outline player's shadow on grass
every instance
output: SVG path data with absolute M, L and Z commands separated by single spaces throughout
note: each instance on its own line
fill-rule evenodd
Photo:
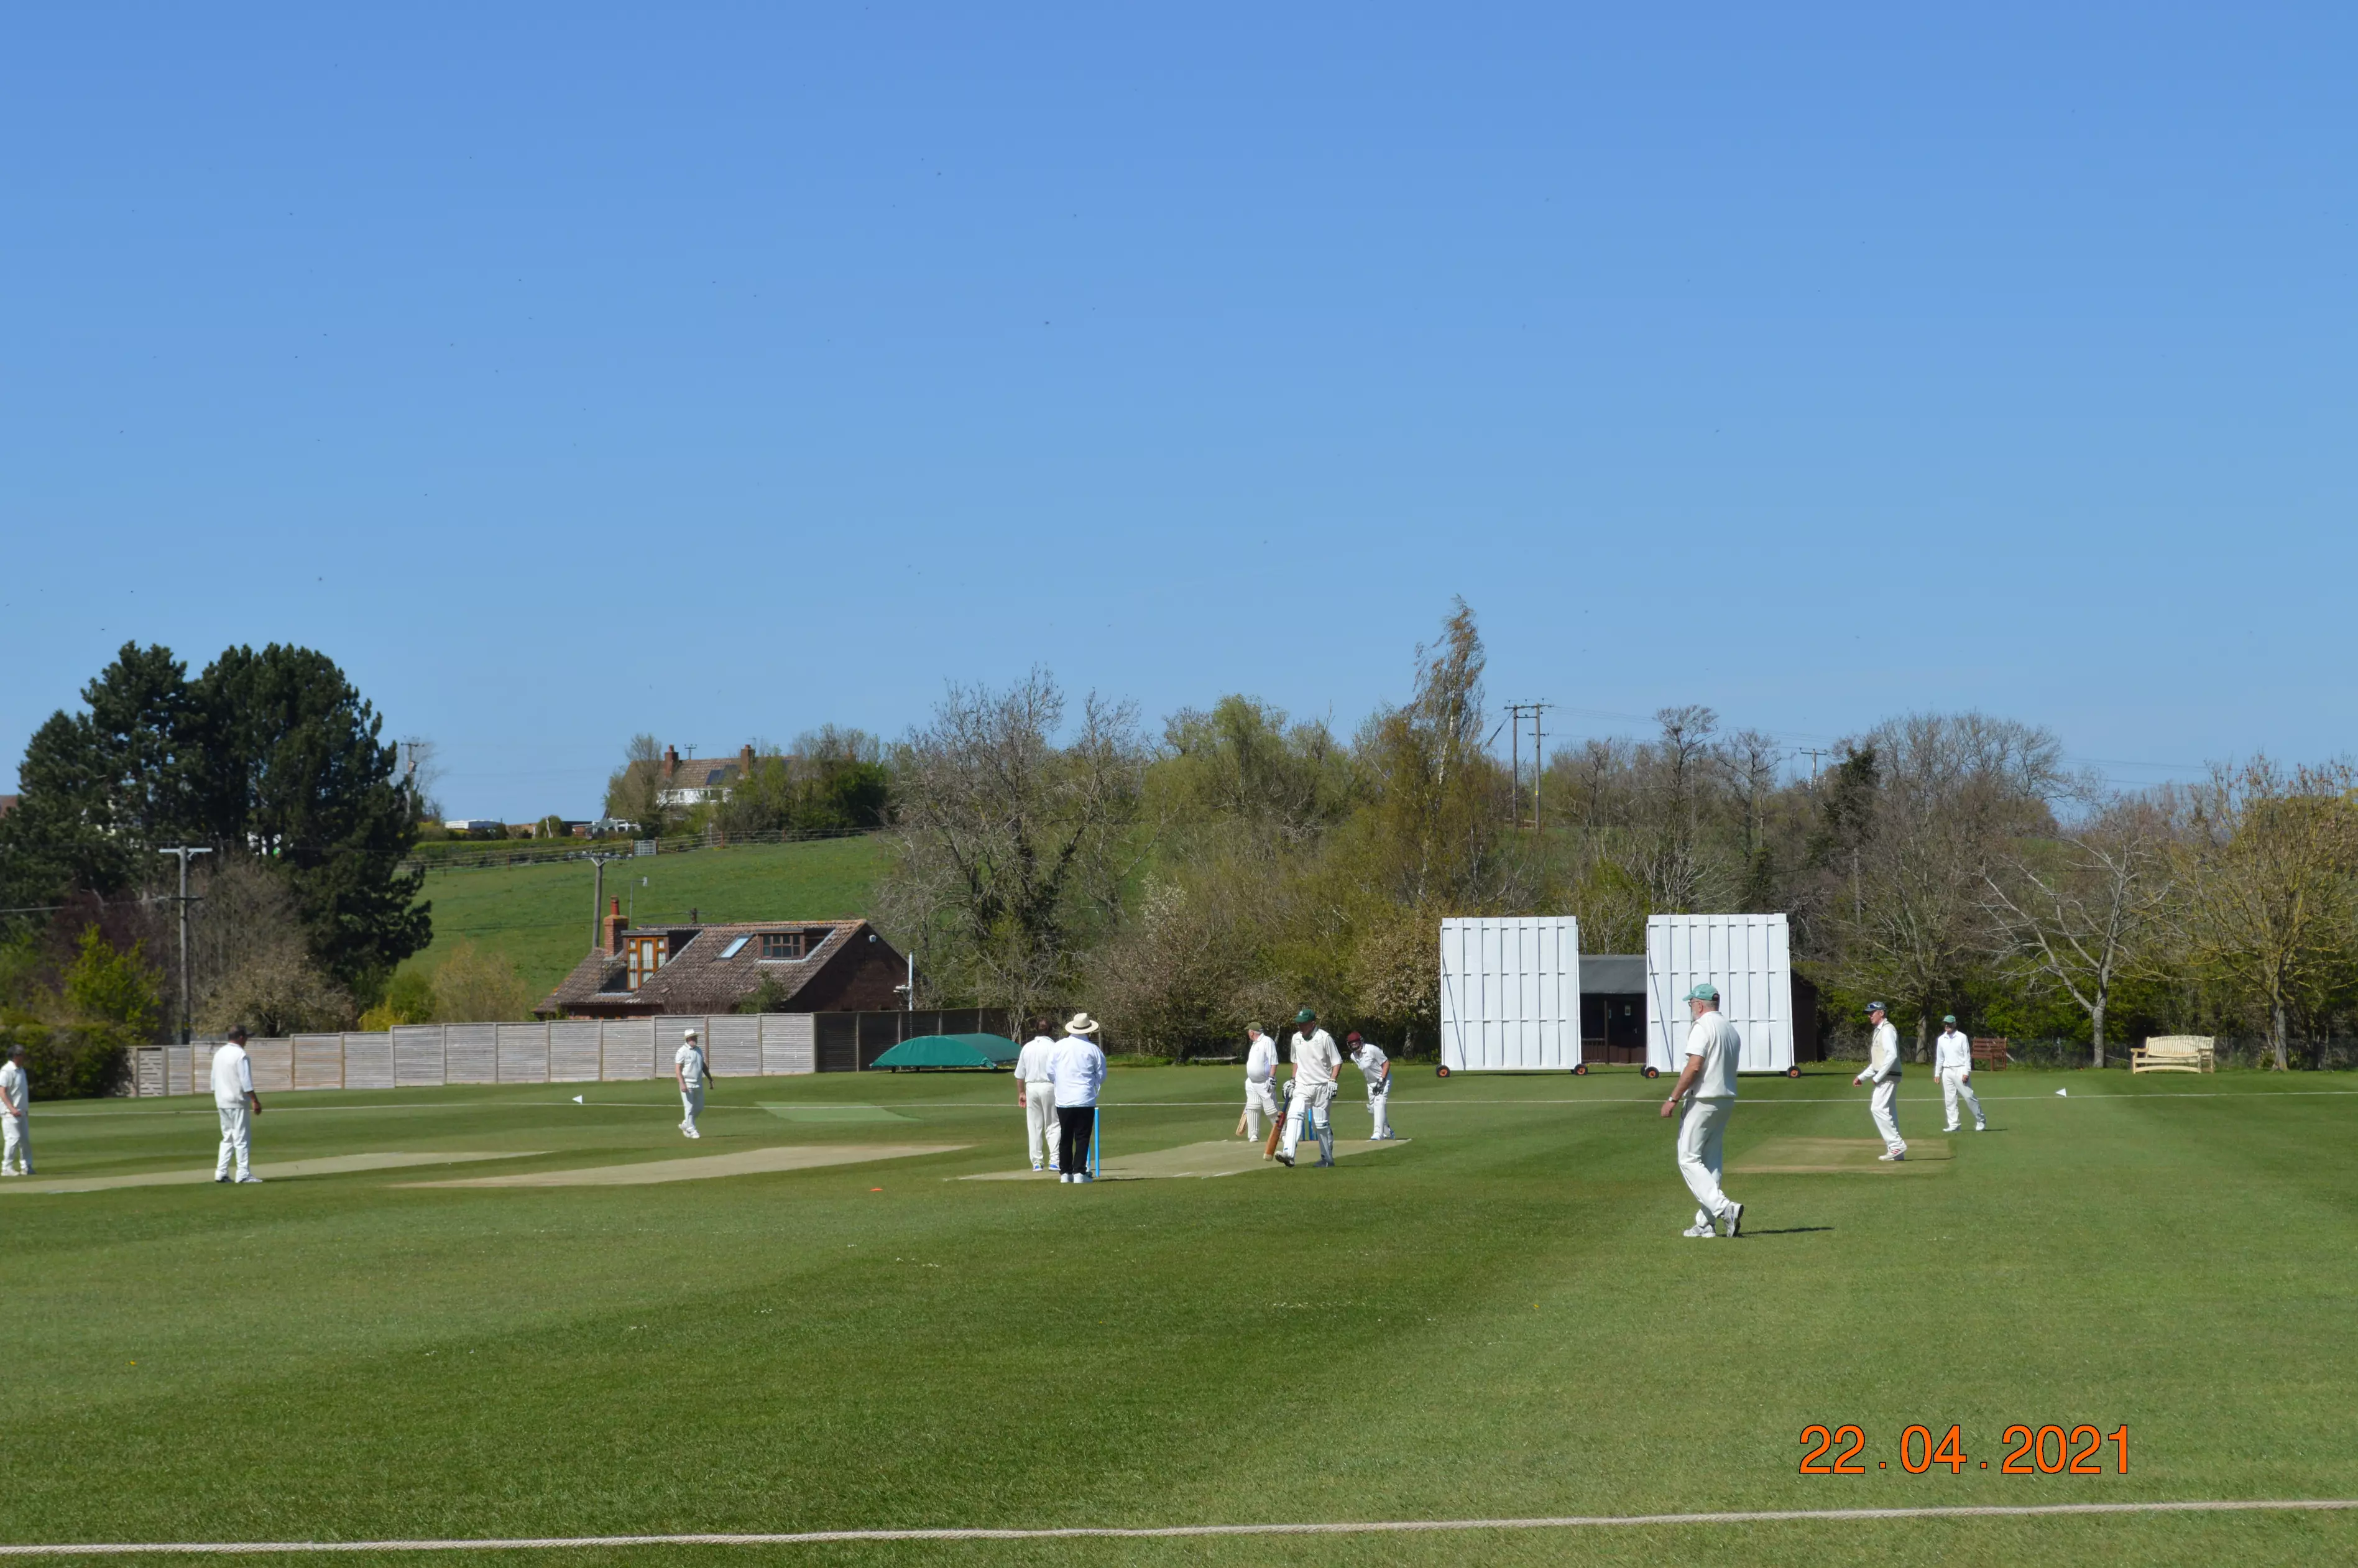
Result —
M 1747 1229 L 1744 1233 L 1745 1238 L 1791 1235 L 1831 1231 L 1836 1227 L 1829 1226 L 1813 1227 L 1796 1227 L 1773 1229 Z

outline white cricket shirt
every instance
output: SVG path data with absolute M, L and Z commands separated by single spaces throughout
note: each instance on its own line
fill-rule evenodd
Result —
M 1741 1050 L 1740 1035 L 1716 1009 L 1708 1011 L 1692 1023 L 1684 1053 L 1690 1058 L 1701 1057 L 1702 1065 L 1691 1094 L 1696 1100 L 1732 1100 L 1737 1097 L 1737 1078 Z
M 226 1043 L 215 1049 L 211 1061 L 211 1078 L 216 1105 L 223 1108 L 243 1106 L 253 1088 L 250 1060 L 247 1051 L 233 1043 Z
M 1371 1090 L 1385 1087 L 1387 1077 L 1388 1056 L 1373 1043 L 1363 1043 L 1359 1049 L 1353 1053 L 1351 1060 L 1363 1073 Z
M 1292 1038 L 1292 1061 L 1296 1069 L 1294 1081 L 1304 1087 L 1337 1083 L 1342 1058 L 1331 1036 L 1322 1028 L 1307 1040 L 1298 1031 Z
M 1055 1101 L 1058 1108 L 1094 1106 L 1108 1067 L 1102 1051 L 1087 1036 L 1068 1035 L 1057 1044 L 1051 1060 Z
M 1272 1039 L 1264 1033 L 1251 1042 L 1246 1059 L 1245 1069 L 1246 1081 L 1249 1084 L 1266 1084 L 1272 1078 L 1277 1063 L 1276 1046 Z
M 1948 1030 L 1936 1037 L 1935 1066 L 1938 1071 L 1954 1068 L 1970 1069 L 1972 1063 L 1970 1037 L 1959 1031 Z
M 683 1044 L 675 1054 L 676 1066 L 680 1069 L 684 1085 L 690 1089 L 701 1087 L 705 1075 L 705 1057 L 699 1047 L 693 1044 Z
M 1015 1065 L 1015 1076 L 1021 1081 L 1032 1084 L 1047 1084 L 1053 1080 L 1051 1062 L 1056 1043 L 1045 1034 L 1034 1036 L 1021 1048 Z
M 21 1113 L 27 1109 L 29 1102 L 29 1076 L 19 1065 L 11 1059 L 0 1065 L 0 1096 L 14 1111 L 7 1114 Z

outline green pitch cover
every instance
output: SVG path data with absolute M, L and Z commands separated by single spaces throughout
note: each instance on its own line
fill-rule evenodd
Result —
M 936 1034 L 913 1038 L 886 1050 L 872 1063 L 875 1068 L 996 1068 L 1012 1065 L 1020 1049 L 1014 1041 L 991 1033 L 964 1033 L 952 1035 Z

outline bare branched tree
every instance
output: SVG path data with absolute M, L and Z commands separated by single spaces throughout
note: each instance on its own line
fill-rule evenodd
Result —
M 953 686 L 929 726 L 913 732 L 897 751 L 896 859 L 881 892 L 882 914 L 896 933 L 918 945 L 922 983 L 935 994 L 954 994 L 1025 1012 L 1068 995 L 1080 957 L 1118 915 L 1121 885 L 1146 848 L 1137 827 L 1144 757 L 1133 707 L 1088 696 L 1073 739 L 1059 746 L 1065 698 L 1048 672 L 1038 670 L 1004 691 Z
M 1855 902 L 1844 939 L 1846 967 L 1856 984 L 1888 993 L 1916 1013 L 1917 1061 L 1929 1060 L 1929 1020 L 1956 993 L 1987 948 L 1982 905 L 1990 866 L 2014 836 L 2054 830 L 2049 801 L 2064 784 L 2059 745 L 2045 730 L 1971 712 L 1963 715 L 1917 715 L 1885 724 L 1853 752 L 1877 758 L 1877 783 L 1854 856 Z
M 2176 884 L 2172 858 L 2172 824 L 2167 798 L 2130 797 L 2108 802 L 2083 826 L 2048 840 L 2027 840 L 2001 856 L 1985 874 L 1986 909 L 1996 957 L 2035 986 L 2059 990 L 2089 1015 L 2094 1067 L 2105 1065 L 2107 1011 L 2115 985 L 2139 960 L 2167 914 Z

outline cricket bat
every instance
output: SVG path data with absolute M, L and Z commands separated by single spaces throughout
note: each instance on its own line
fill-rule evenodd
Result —
M 1273 1158 L 1281 1141 L 1287 1118 L 1293 1113 L 1293 1096 L 1287 1095 L 1281 1099 L 1281 1113 L 1273 1120 L 1262 1152 L 1264 1160 Z

